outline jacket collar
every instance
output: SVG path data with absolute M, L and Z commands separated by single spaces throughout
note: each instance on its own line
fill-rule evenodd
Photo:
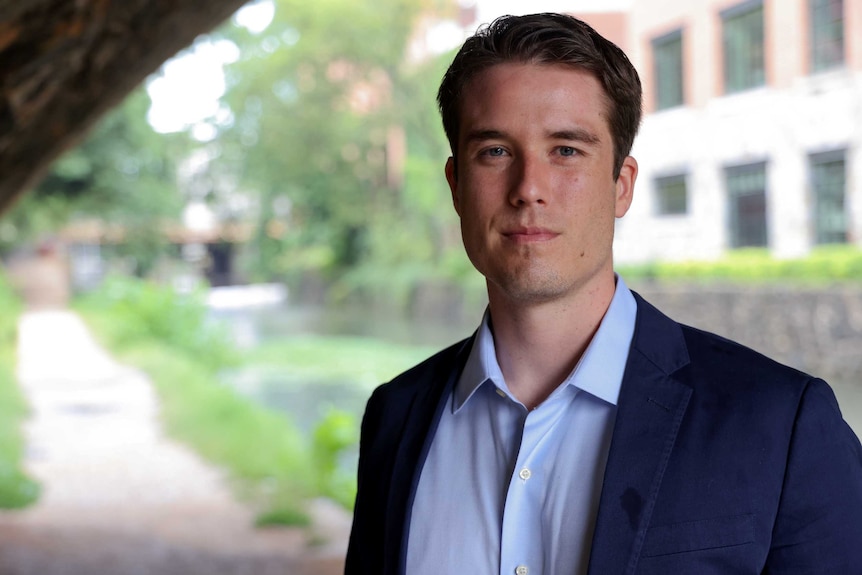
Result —
M 600 503 L 591 550 L 589 574 L 634 573 L 666 466 L 692 391 L 689 386 L 681 382 L 680 372 L 690 361 L 680 325 L 663 315 L 633 291 L 637 305 L 637 315 L 634 334 L 621 386 L 614 431 L 606 466 Z M 443 354 L 432 370 L 425 371 L 417 386 L 420 391 L 412 398 L 398 450 L 387 510 L 400 512 L 387 524 L 388 558 L 386 572 L 405 573 L 406 549 L 412 506 L 421 471 L 442 412 L 463 369 L 476 334 Z

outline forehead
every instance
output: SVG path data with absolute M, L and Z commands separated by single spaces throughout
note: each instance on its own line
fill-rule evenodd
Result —
M 609 131 L 609 120 L 610 101 L 600 82 L 593 73 L 580 68 L 557 64 L 525 63 L 504 63 L 491 66 L 477 73 L 466 83 L 460 97 L 459 116 L 460 127 L 488 121 L 505 122 L 528 117 L 535 121 L 550 122 L 571 121 L 590 124 L 600 131 Z

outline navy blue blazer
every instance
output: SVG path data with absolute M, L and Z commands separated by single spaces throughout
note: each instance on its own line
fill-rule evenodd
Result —
M 673 322 L 637 295 L 637 321 L 621 389 L 588 567 L 590 575 L 771 574 L 862 574 L 862 446 L 842 418 L 833 393 L 825 382 L 777 363 L 734 342 Z M 443 351 L 377 389 L 370 398 L 362 424 L 356 505 L 345 570 L 346 575 L 403 575 L 412 504 L 421 469 L 443 409 L 468 356 L 472 338 Z

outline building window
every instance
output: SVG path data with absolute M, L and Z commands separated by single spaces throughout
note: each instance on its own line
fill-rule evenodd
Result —
M 816 244 L 847 243 L 847 218 L 845 206 L 845 151 L 839 151 L 823 154 L 813 155 L 809 157 L 813 202 L 814 208 L 815 238 Z
M 814 72 L 836 67 L 842 65 L 844 61 L 844 29 L 843 0 L 810 0 L 810 33 L 811 67 Z
M 726 94 L 764 85 L 765 81 L 764 28 L 763 6 L 761 1 L 743 4 L 722 12 L 724 65 L 724 84 Z
M 735 248 L 750 247 L 762 247 L 767 246 L 766 187 L 766 163 L 761 163 L 726 168 L 725 173 L 726 186 L 729 202 L 729 220 L 731 247 Z
M 682 174 L 671 176 L 658 178 L 655 180 L 656 200 L 656 209 L 657 215 L 685 215 L 688 211 L 686 176 Z
M 684 101 L 683 90 L 683 70 L 682 31 L 678 30 L 672 33 L 653 40 L 652 45 L 654 62 L 655 84 L 655 93 L 656 109 L 660 110 L 682 105 Z

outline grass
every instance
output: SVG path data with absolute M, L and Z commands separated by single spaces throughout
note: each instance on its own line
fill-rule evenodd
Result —
M 307 498 L 316 494 L 311 456 L 307 442 L 288 419 L 273 411 L 253 403 L 218 381 L 219 370 L 237 363 L 238 355 L 222 332 L 206 323 L 205 309 L 200 298 L 193 295 L 177 295 L 170 288 L 127 278 L 110 278 L 99 291 L 77 301 L 74 306 L 91 327 L 98 340 L 120 360 L 139 367 L 149 375 L 161 401 L 161 416 L 168 434 L 189 446 L 210 462 L 228 471 L 238 494 L 266 516 L 299 525 L 307 523 L 303 506 Z
M 39 485 L 24 473 L 21 466 L 24 452 L 24 443 L 21 427 L 27 415 L 28 409 L 18 384 L 16 374 L 17 322 L 21 309 L 20 303 L 13 294 L 4 277 L 0 277 L 0 509 L 20 509 L 35 502 L 39 494 Z
M 85 306 L 79 310 L 100 341 L 121 361 L 138 367 L 148 374 L 160 399 L 162 422 L 168 435 L 189 446 L 210 463 L 228 471 L 235 491 L 241 499 L 251 504 L 260 514 L 257 523 L 263 525 L 281 524 L 303 526 L 310 522 L 304 508 L 305 501 L 316 494 L 314 471 L 308 468 L 311 457 L 306 441 L 288 419 L 275 412 L 256 405 L 219 381 L 211 365 L 156 338 L 146 336 L 119 345 L 111 337 L 120 329 L 111 315 Z
M 240 495 L 261 510 L 260 524 L 284 523 L 304 526 L 308 521 L 303 508 L 304 501 L 317 493 L 307 442 L 289 420 L 280 414 L 254 404 L 226 386 L 220 384 L 215 376 L 194 359 L 174 351 L 160 342 L 142 342 L 124 349 L 119 355 L 122 360 L 138 366 L 149 374 L 161 399 L 163 420 L 168 434 L 189 445 L 205 459 L 228 470 Z
M 23 453 L 23 439 L 20 429 L 27 412 L 27 407 L 18 389 L 14 371 L 11 367 L 14 362 L 14 354 L 4 349 L 0 354 L 0 509 L 18 509 L 26 507 L 36 501 L 40 491 L 39 486 L 22 471 L 21 464 Z
M 355 448 L 358 441 L 358 415 L 332 409 L 321 414 L 310 433 L 302 433 L 287 415 L 257 403 L 222 382 L 221 373 L 248 365 L 274 370 L 300 381 L 323 381 L 338 377 L 353 382 L 359 373 L 363 383 L 378 384 L 427 356 L 431 349 L 412 348 L 359 338 L 296 337 L 266 344 L 242 357 L 206 319 L 196 298 L 172 295 L 165 288 L 126 279 L 113 279 L 99 292 L 75 304 L 100 341 L 121 361 L 137 366 L 148 373 L 161 400 L 161 414 L 168 434 L 190 446 L 207 460 L 230 472 L 239 495 L 259 509 L 258 525 L 308 525 L 305 503 L 313 497 L 328 496 L 350 509 L 355 495 L 354 470 L 344 471 L 341 456 Z

